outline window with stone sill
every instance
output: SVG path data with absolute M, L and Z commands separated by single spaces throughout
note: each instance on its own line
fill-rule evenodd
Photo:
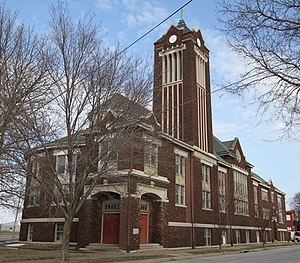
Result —
M 241 230 L 237 229 L 236 228 L 235 234 L 236 232 L 236 244 L 242 243 L 241 242 Z
M 235 214 L 238 215 L 242 215 L 246 216 L 249 215 L 248 206 L 248 202 L 245 200 L 235 199 Z
M 155 175 L 157 174 L 158 160 L 158 146 L 157 144 L 146 141 L 145 143 L 144 150 L 144 171 L 146 174 Z
M 28 224 L 28 230 L 27 237 L 27 241 L 32 241 L 33 239 L 33 224 Z
M 39 186 L 34 186 L 34 185 L 30 187 L 29 191 L 28 202 L 28 206 L 33 207 L 39 206 L 40 204 L 40 195 L 41 191 Z
M 259 216 L 259 211 L 258 204 L 254 204 L 254 215 L 257 219 Z
M 211 193 L 206 191 L 202 191 L 202 208 L 205 209 L 211 209 Z
M 186 159 L 185 157 L 178 154 L 175 154 L 175 172 L 176 176 L 186 177 L 185 176 L 185 159 Z
M 178 205 L 185 205 L 185 179 L 186 181 L 185 174 L 185 166 L 186 158 L 183 156 L 179 154 L 175 154 L 175 179 L 176 183 L 175 188 L 175 204 Z
M 225 196 L 221 195 L 219 195 L 219 211 L 223 213 L 227 212 L 226 211 L 226 201 Z
M 205 164 L 202 164 L 202 208 L 205 209 L 211 209 L 211 188 L 210 177 L 211 167 Z
M 268 208 L 262 208 L 262 218 L 265 220 L 269 220 L 271 216 L 270 213 L 270 209 Z
M 184 206 L 185 204 L 185 186 L 176 184 L 175 187 L 175 203 L 176 205 L 180 205 Z
M 204 235 L 205 245 L 207 246 L 211 246 L 211 229 L 207 228 L 205 228 L 204 231 Z
M 218 175 L 219 189 L 219 211 L 224 213 L 226 210 L 226 205 L 225 188 L 225 175 L 226 173 L 222 171 L 218 171 Z
M 67 154 L 61 154 L 56 156 L 56 171 L 59 177 L 60 176 L 62 178 L 68 178 L 66 177 L 70 174 L 69 170 Z M 71 174 L 75 175 L 76 169 L 76 161 L 77 155 L 75 154 L 72 155 L 71 173 Z
M 202 181 L 204 181 L 206 183 L 210 184 L 210 167 L 208 165 L 202 164 Z
M 104 170 L 111 171 L 116 171 L 118 167 L 118 156 L 117 147 L 114 142 L 112 137 L 109 139 L 103 140 L 99 145 L 99 159 L 98 170 L 101 170 L 101 168 L 106 167 L 106 169 Z
M 64 200 L 67 203 L 71 202 L 70 201 L 70 185 L 68 184 L 63 184 L 61 185 L 62 191 L 59 191 L 58 187 L 56 187 L 54 188 L 54 192 L 55 204 L 64 204 Z
M 40 161 L 38 158 L 34 157 L 32 160 L 31 171 L 30 178 L 30 182 L 28 188 L 29 195 L 28 196 L 28 206 L 39 206 L 40 204 L 40 198 L 41 190 L 40 183 L 42 179 L 41 176 L 41 166 Z
M 64 223 L 56 223 L 55 226 L 56 229 L 55 234 L 55 241 L 57 242 L 61 242 L 63 237 L 63 235 Z
M 282 201 L 281 196 L 277 196 L 277 213 L 278 221 L 279 223 L 283 223 L 283 218 L 282 205 Z
M 261 196 L 262 200 L 267 201 L 269 201 L 268 192 L 269 191 L 265 189 L 261 189 Z

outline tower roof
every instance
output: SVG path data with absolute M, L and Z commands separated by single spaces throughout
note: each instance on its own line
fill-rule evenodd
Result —
M 181 14 L 180 19 L 177 25 L 177 28 L 182 29 L 183 29 L 183 33 L 187 33 L 192 31 L 187 27 L 187 26 L 184 20 L 183 9 L 181 9 Z
M 186 24 L 183 17 L 183 10 L 181 10 L 181 14 L 180 19 L 176 27 L 177 29 L 182 30 L 183 30 L 183 34 L 189 33 L 193 31 L 186 25 Z M 164 37 L 163 35 L 160 39 L 155 42 L 155 44 L 162 42 L 162 41 Z

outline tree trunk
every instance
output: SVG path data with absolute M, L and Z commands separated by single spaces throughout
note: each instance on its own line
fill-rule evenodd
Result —
M 69 251 L 70 235 L 72 223 L 73 218 L 71 217 L 72 218 L 67 218 L 65 219 L 63 235 L 62 241 L 61 256 L 61 261 L 63 262 L 67 262 L 70 260 L 69 255 Z
M 264 248 L 265 246 L 265 231 L 262 231 L 262 244 Z

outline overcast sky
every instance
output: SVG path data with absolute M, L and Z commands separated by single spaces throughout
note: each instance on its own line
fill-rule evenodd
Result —
M 256 105 L 249 106 L 249 95 L 243 100 L 234 96 L 218 92 L 212 95 L 213 125 L 214 133 L 221 141 L 231 140 L 235 137 L 239 138 L 244 153 L 248 161 L 254 165 L 253 172 L 258 174 L 266 180 L 272 179 L 274 185 L 286 194 L 286 202 L 296 193 L 300 191 L 298 184 L 297 164 L 300 156 L 299 142 L 275 141 L 280 135 L 278 131 L 282 125 L 278 122 L 263 122 L 259 124 L 259 119 L 256 115 Z M 113 46 L 120 43 L 124 48 L 187 2 L 189 0 L 68 0 L 71 12 L 74 17 L 82 16 L 89 11 L 95 14 L 95 20 L 101 23 L 101 31 L 105 37 L 104 46 Z M 194 0 L 184 8 L 184 19 L 188 27 L 192 29 L 200 28 L 206 45 L 210 51 L 210 59 L 212 90 L 217 89 L 214 84 L 222 79 L 229 80 L 234 78 L 246 65 L 235 56 L 225 44 L 224 36 L 215 29 L 217 25 L 217 16 L 214 0 Z M 58 2 L 53 0 L 6 0 L 7 6 L 18 13 L 19 19 L 34 26 L 40 33 L 47 33 L 48 13 L 50 4 Z M 171 24 L 177 25 L 180 17 L 180 11 L 154 31 L 132 47 L 129 52 L 147 58 L 153 56 L 153 43 L 157 40 L 167 31 Z M 0 222 L 12 221 L 12 217 L 7 213 L 0 212 Z

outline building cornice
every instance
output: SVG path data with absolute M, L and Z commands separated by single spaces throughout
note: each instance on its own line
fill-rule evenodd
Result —
M 170 181 L 166 177 L 158 175 L 151 175 L 147 174 L 142 171 L 134 169 L 130 170 L 131 169 L 120 170 L 119 172 L 121 176 L 128 176 L 128 174 L 135 176 L 137 176 L 141 178 L 149 179 L 150 180 L 164 183 L 168 183 L 169 185 Z

